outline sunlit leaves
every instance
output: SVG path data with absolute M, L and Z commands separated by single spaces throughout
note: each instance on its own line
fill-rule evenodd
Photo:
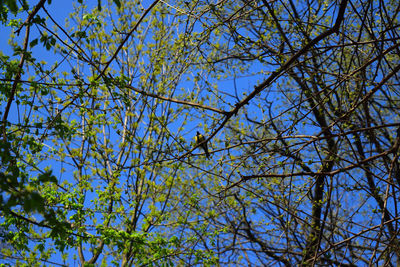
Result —
M 39 40 L 44 46 L 47 50 L 49 50 L 55 45 L 56 41 L 55 37 L 51 35 L 48 35 L 47 32 L 44 32 L 41 36 Z

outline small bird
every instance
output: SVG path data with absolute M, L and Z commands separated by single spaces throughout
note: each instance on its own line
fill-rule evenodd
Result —
M 197 133 L 195 137 L 196 145 L 200 144 L 200 146 L 205 152 L 207 158 L 209 159 L 210 155 L 209 154 L 207 143 L 204 141 L 206 140 L 204 136 L 198 131 L 197 132 Z

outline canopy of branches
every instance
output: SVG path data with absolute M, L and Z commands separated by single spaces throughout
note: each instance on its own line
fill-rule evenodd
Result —
M 12 265 L 95 266 L 191 266 L 195 265 L 282 266 L 400 266 L 400 173 L 399 156 L 400 134 L 400 41 L 399 4 L 395 1 L 212 0 L 86 1 L 0 0 L 0 29 L 3 39 L 0 45 L 0 238 L 1 262 Z M 199 143 L 194 141 L 197 131 L 204 135 L 206 141 Z M 208 143 L 209 158 L 203 151 Z

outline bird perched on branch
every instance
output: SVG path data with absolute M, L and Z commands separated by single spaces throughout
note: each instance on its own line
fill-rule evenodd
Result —
M 198 131 L 197 132 L 197 133 L 195 137 L 196 145 L 200 145 L 200 146 L 205 152 L 207 158 L 208 158 L 209 160 L 210 156 L 208 149 L 207 143 L 205 142 L 206 140 L 204 136 Z

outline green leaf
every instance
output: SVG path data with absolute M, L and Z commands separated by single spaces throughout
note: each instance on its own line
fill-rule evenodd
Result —
M 49 171 L 44 173 L 38 176 L 38 180 L 43 183 L 46 182 L 50 182 L 57 183 L 57 179 L 56 178 L 52 173 L 53 172 Z
M 12 13 L 16 14 L 18 10 L 18 6 L 17 5 L 16 0 L 6 0 L 5 3 L 9 9 L 10 9 Z
M 30 192 L 28 196 L 24 199 L 24 208 L 25 212 L 31 212 L 35 211 L 40 212 L 40 213 L 44 211 L 44 200 L 42 196 L 39 193 L 35 192 Z
M 30 48 L 32 48 L 38 44 L 38 39 L 37 38 L 33 40 L 32 40 L 29 45 L 30 45 Z
M 115 4 L 116 4 L 118 8 L 121 8 L 121 4 L 119 0 L 113 0 Z

